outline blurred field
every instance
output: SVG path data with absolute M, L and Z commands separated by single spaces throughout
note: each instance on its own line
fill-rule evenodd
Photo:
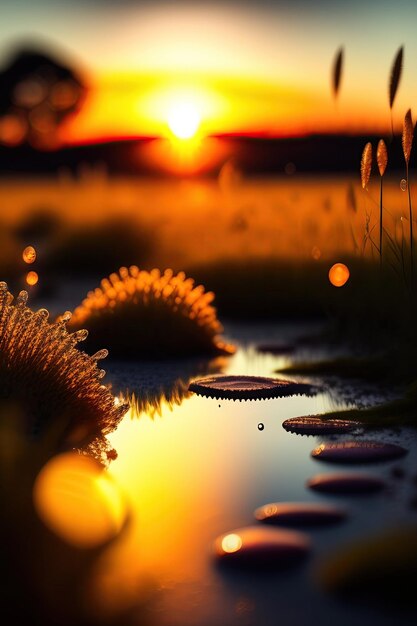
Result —
M 367 212 L 370 216 L 370 226 L 375 225 L 374 240 L 378 241 L 379 179 L 372 182 L 368 193 L 361 189 L 358 177 L 313 178 L 294 176 L 277 179 L 236 180 L 233 174 L 224 180 L 140 180 L 107 177 L 101 169 L 85 170 L 76 178 L 63 173 L 58 179 L 12 180 L 3 179 L 0 186 L 0 218 L 3 233 L 11 228 L 28 221 L 34 213 L 41 211 L 57 217 L 64 232 L 72 228 L 96 226 L 106 220 L 117 220 L 130 223 L 133 230 L 144 230 L 156 245 L 145 262 L 162 266 L 171 265 L 176 268 L 227 259 L 260 258 L 294 260 L 337 259 L 362 248 Z M 401 228 L 399 217 L 408 215 L 407 194 L 400 190 L 400 176 L 395 176 L 385 184 L 384 203 L 384 223 L 393 234 Z M 366 248 L 372 256 L 371 245 Z
M 352 307 L 383 309 L 388 319 L 404 296 L 404 284 L 401 263 L 389 249 L 390 245 L 385 237 L 385 265 L 388 270 L 382 278 L 379 272 L 379 180 L 375 177 L 368 192 L 360 187 L 359 177 L 312 178 L 295 175 L 272 179 L 244 179 L 229 163 L 217 180 L 139 179 L 109 177 L 103 169 L 81 169 L 77 178 L 64 172 L 57 179 L 3 180 L 0 189 L 0 276 L 15 289 L 24 286 L 25 271 L 36 268 L 40 283 L 31 289 L 34 296 L 61 291 L 70 281 L 95 286 L 101 278 L 123 265 L 136 264 L 145 269 L 172 267 L 175 271 L 183 270 L 214 291 L 220 315 L 249 318 L 320 314 L 352 315 Z M 401 190 L 399 175 L 390 178 L 384 185 L 384 225 L 407 258 L 408 216 L 407 194 Z M 335 289 L 328 281 L 328 269 L 336 262 L 347 263 L 352 277 L 343 289 Z M 36 266 L 29 268 L 22 262 L 21 251 L 28 244 L 35 245 L 38 253 Z M 77 288 L 76 305 L 85 294 L 84 287 Z

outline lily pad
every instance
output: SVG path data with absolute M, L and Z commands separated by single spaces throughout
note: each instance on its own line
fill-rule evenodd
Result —
M 298 434 L 311 435 L 333 434 L 349 432 L 361 426 L 360 422 L 348 420 L 338 419 L 325 420 L 318 416 L 311 415 L 309 416 L 296 417 L 285 420 L 282 425 L 284 429 L 290 432 Z
M 230 376 L 215 376 L 196 380 L 189 385 L 189 391 L 193 391 L 199 395 L 218 399 L 249 400 L 265 399 L 290 396 L 295 395 L 314 395 L 317 391 L 317 387 L 307 384 L 267 377 L 249 376 Z

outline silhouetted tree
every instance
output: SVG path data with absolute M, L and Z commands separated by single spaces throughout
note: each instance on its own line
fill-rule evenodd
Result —
M 11 59 L 4 70 L 0 72 L 0 143 L 11 145 L 18 145 L 26 142 L 37 148 L 53 148 L 59 143 L 58 130 L 63 121 L 80 109 L 86 93 L 86 87 L 78 72 L 45 53 L 29 48 L 18 51 Z

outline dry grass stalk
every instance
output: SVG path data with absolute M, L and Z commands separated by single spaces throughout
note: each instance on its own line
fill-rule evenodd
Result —
M 414 278 L 413 240 L 413 220 L 411 196 L 409 177 L 409 162 L 411 154 L 414 130 L 414 127 L 412 119 L 411 110 L 409 109 L 406 114 L 404 120 L 402 138 L 402 144 L 404 156 L 406 164 L 406 180 L 408 193 L 409 211 L 409 228 L 410 250 L 410 271 L 411 293 L 413 292 Z
M 403 53 L 404 49 L 402 45 L 397 52 L 392 67 L 390 75 L 389 86 L 389 101 L 390 109 L 392 109 L 398 88 L 402 72 L 403 58 Z
M 353 185 L 351 181 L 348 185 L 346 197 L 347 207 L 350 212 L 355 213 L 357 212 L 357 206 L 355 190 Z
M 344 54 L 343 47 L 342 47 L 337 51 L 333 66 L 332 79 L 334 97 L 337 98 L 340 86 L 343 64 L 343 58 Z
M 383 235 L 383 177 L 385 173 L 388 161 L 388 157 L 386 145 L 383 139 L 381 139 L 378 144 L 377 151 L 377 162 L 380 175 L 381 178 L 380 183 L 380 237 L 379 242 L 380 264 L 382 269 L 382 257 Z

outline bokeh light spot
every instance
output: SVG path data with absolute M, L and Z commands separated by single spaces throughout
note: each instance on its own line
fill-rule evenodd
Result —
M 81 548 L 90 548 L 98 546 L 112 539 L 121 531 L 126 519 L 126 503 L 116 484 L 102 467 L 90 457 L 71 452 L 59 455 L 50 460 L 43 468 L 36 479 L 33 491 L 35 508 L 40 518 L 49 529 L 69 544 Z
M 319 260 L 321 257 L 321 251 L 319 247 L 315 246 L 314 245 L 311 251 L 311 255 L 314 260 Z
M 32 246 L 28 246 L 23 250 L 22 257 L 24 261 L 24 262 L 28 264 L 32 264 L 36 259 L 36 251 L 34 247 Z
M 344 286 L 350 277 L 350 273 L 348 268 L 345 264 L 341 263 L 336 263 L 330 268 L 329 273 L 329 279 L 332 285 L 336 287 L 340 287 Z
M 26 282 L 29 286 L 33 286 L 37 284 L 39 279 L 37 272 L 33 271 L 29 271 L 26 277 Z

